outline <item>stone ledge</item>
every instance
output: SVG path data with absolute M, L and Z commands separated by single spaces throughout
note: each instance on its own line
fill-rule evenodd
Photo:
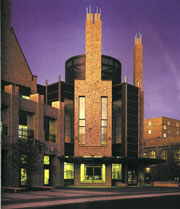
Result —
M 25 191 L 25 188 L 23 187 L 2 187 L 2 191 L 9 192 L 14 192 Z
M 179 187 L 179 183 L 175 182 L 154 182 L 153 185 L 155 187 Z
M 127 187 L 127 184 L 125 183 L 119 182 L 115 182 L 115 186 L 123 187 Z

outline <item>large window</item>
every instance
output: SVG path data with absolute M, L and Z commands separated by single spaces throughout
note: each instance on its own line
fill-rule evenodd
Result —
M 74 164 L 70 163 L 68 163 L 64 162 L 64 179 L 74 179 Z
M 107 97 L 101 97 L 101 144 L 107 144 L 108 129 L 107 124 L 108 126 L 107 116 L 108 118 L 108 109 L 107 107 L 108 101 Z
M 112 164 L 112 179 L 117 180 L 122 180 L 122 165 L 120 164 Z
M 79 99 L 79 144 L 85 144 L 85 98 L 84 96 L 80 96 Z
M 98 183 L 96 182 L 102 183 L 100 182 L 105 182 L 105 172 L 106 174 L 105 168 L 105 164 L 101 165 L 97 164 L 98 165 L 85 164 L 81 164 L 80 170 L 81 174 L 80 179 L 81 182 L 93 182 Z

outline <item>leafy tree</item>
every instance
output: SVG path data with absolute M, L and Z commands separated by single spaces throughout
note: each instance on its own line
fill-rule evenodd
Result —
M 152 181 L 164 181 L 175 180 L 175 178 L 179 178 L 180 180 L 180 166 L 175 158 L 175 151 L 173 147 L 175 147 L 175 145 L 170 145 L 167 149 L 167 158 L 166 162 L 158 165 L 154 166 L 151 167 L 151 177 Z M 159 152 L 157 157 L 159 158 L 161 157 Z
M 15 169 L 19 171 L 20 171 L 21 168 L 24 167 L 27 169 L 27 183 L 26 185 L 27 189 L 30 189 L 32 185 L 32 176 L 33 174 L 39 172 L 42 168 L 43 164 L 42 160 L 44 159 L 42 157 L 45 150 L 45 143 L 40 141 L 41 140 L 27 139 L 23 139 L 19 138 L 14 142 L 13 142 L 11 147 L 12 151 L 12 161 Z

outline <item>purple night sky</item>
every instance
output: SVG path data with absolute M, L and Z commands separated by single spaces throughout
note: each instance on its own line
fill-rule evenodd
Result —
M 134 37 L 136 33 L 143 32 L 143 69 L 145 100 L 145 118 L 162 116 L 175 118 L 180 120 L 180 22 L 180 0 L 29 0 L 12 0 L 12 18 L 11 22 L 23 51 L 33 74 L 38 76 L 38 83 L 44 84 L 47 78 L 49 83 L 57 82 L 59 73 L 64 81 L 65 61 L 72 56 L 85 53 L 85 29 L 86 7 L 91 6 L 94 13 L 98 5 L 102 10 L 102 54 L 112 56 L 118 59 L 122 64 L 122 82 L 127 74 L 129 83 L 133 84 L 133 59 Z

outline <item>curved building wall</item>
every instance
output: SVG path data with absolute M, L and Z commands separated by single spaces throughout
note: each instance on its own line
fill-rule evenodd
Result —
M 72 84 L 74 84 L 74 80 L 84 80 L 85 78 L 85 55 L 77 55 L 79 56 L 75 56 L 68 59 L 65 64 L 65 82 Z M 112 57 L 108 56 L 102 55 L 102 80 L 112 80 L 113 84 L 121 83 L 121 63 L 116 59 Z

